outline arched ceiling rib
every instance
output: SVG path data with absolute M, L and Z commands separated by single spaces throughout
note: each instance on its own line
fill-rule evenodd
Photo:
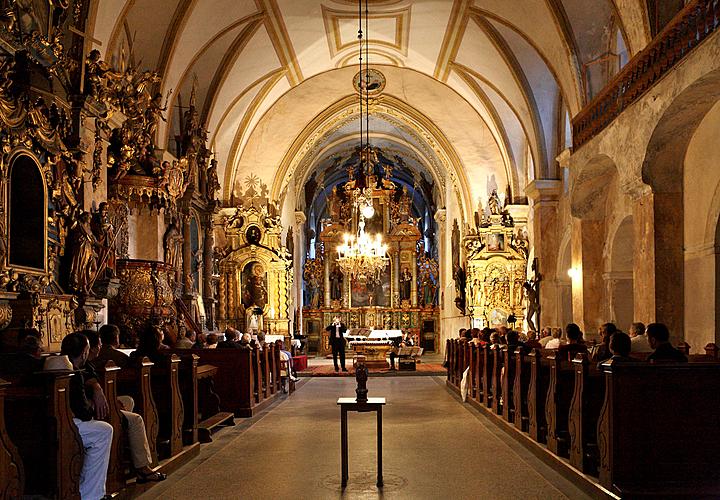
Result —
M 610 47 L 612 31 L 620 28 L 632 53 L 641 50 L 648 39 L 645 8 L 640 0 L 437 0 L 370 0 L 371 17 L 369 31 L 371 63 L 395 66 L 396 71 L 414 71 L 432 78 L 463 96 L 478 129 L 463 139 L 455 124 L 437 120 L 444 135 L 463 152 L 475 141 L 475 152 L 461 157 L 466 176 L 492 162 L 500 162 L 515 184 L 528 177 L 522 171 L 528 146 L 540 176 L 553 176 L 554 158 L 561 146 L 556 143 L 560 105 L 577 114 L 585 99 L 581 70 L 584 64 Z M 330 103 L 353 94 L 350 84 L 329 78 L 337 88 L 316 89 L 314 85 L 293 94 L 295 102 L 282 104 L 289 91 L 338 68 L 356 65 L 357 3 L 353 0 L 120 0 L 99 2 L 92 25 L 108 61 L 114 59 L 123 45 L 141 68 L 161 71 L 163 94 L 173 88 L 168 123 L 158 126 L 158 142 L 163 149 L 178 131 L 179 95 L 185 106 L 196 74 L 198 104 L 222 168 L 231 173 L 244 170 L 244 158 L 254 157 L 267 146 L 253 137 L 264 132 L 265 115 L 283 111 L 299 122 L 296 133 L 323 109 L 302 115 L 292 113 L 306 104 L 301 99 Z M 418 110 L 427 109 L 433 96 L 418 92 L 416 77 L 402 79 L 409 87 L 396 89 L 392 94 Z M 223 180 L 224 188 L 232 186 L 232 179 Z M 278 162 L 267 167 L 274 174 Z

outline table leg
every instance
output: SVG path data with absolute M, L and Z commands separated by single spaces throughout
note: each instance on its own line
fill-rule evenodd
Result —
M 348 440 L 347 417 L 347 410 L 344 408 L 341 409 L 341 484 L 343 488 L 347 485 L 348 477 Z
M 384 483 L 383 479 L 382 466 L 382 408 L 383 407 L 379 406 L 377 412 L 377 458 L 378 462 L 377 481 L 377 486 L 382 487 Z

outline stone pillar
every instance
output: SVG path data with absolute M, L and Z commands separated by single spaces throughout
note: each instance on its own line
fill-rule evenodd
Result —
M 296 326 L 298 332 L 303 333 L 302 311 L 304 303 L 303 288 L 304 281 L 302 277 L 305 261 L 307 243 L 305 227 L 306 219 L 305 213 L 301 211 L 295 211 L 295 222 L 293 234 L 294 242 L 293 257 L 293 266 L 296 279 L 293 287 L 295 300 L 293 302 L 297 308 L 298 314 L 295 320 L 298 324 Z
M 417 258 L 413 264 L 411 269 L 412 273 L 411 292 L 411 305 L 415 308 L 418 304 L 418 300 L 417 277 Z
M 192 288 L 188 288 L 189 283 L 188 276 L 192 273 L 191 264 L 192 259 L 191 238 L 190 216 L 187 214 L 182 214 L 182 228 L 183 240 L 182 255 L 183 259 L 182 268 L 182 274 L 181 278 L 184 285 L 183 287 L 185 295 L 190 295 L 194 292 Z
M 210 330 L 215 329 L 215 300 L 212 283 L 213 275 L 214 247 L 214 239 L 212 217 L 208 217 L 203 221 L 204 229 L 203 260 L 203 290 L 202 290 L 206 316 L 206 327 Z
M 393 290 L 391 294 L 391 307 L 400 307 L 400 251 L 395 251 L 392 256 L 393 272 L 392 271 L 393 278 L 393 282 L 392 286 Z
M 558 180 L 539 179 L 531 182 L 526 188 L 526 194 L 532 201 L 532 226 L 531 231 L 534 254 L 538 261 L 539 272 L 543 278 L 540 284 L 540 314 L 535 326 L 539 329 L 547 325 L 561 325 L 560 310 L 561 306 L 560 285 L 557 275 L 560 237 L 558 225 L 558 201 L 562 188 L 562 182 Z
M 449 334 L 443 324 L 442 318 L 447 315 L 447 309 L 445 305 L 446 300 L 445 295 L 445 289 L 451 279 L 446 275 L 447 271 L 446 258 L 447 245 L 446 238 L 447 212 L 445 209 L 438 209 L 434 217 L 437 224 L 437 234 L 439 262 L 438 271 L 438 302 L 440 309 L 440 330 L 439 335 L 436 334 L 437 341 L 436 344 L 436 349 L 444 354 L 445 345 L 445 341 Z M 450 308 L 454 308 L 454 294 L 451 298 Z
M 604 221 L 598 220 L 589 220 L 573 218 L 571 226 L 572 267 L 576 272 L 572 279 L 573 319 L 586 334 L 586 339 L 596 338 L 597 333 L 597 327 L 608 320 L 603 314 L 604 294 L 604 283 L 602 274 L 604 237 Z
M 323 257 L 324 271 L 324 299 L 325 307 L 330 307 L 331 301 L 330 278 L 329 280 L 330 267 L 329 269 L 330 259 L 326 248 L 326 253 Z
M 645 191 L 636 195 L 633 208 L 634 244 L 634 264 L 633 277 L 635 285 L 634 300 L 635 310 L 634 319 L 645 323 L 658 322 L 665 323 L 669 328 L 672 342 L 684 339 L 684 255 L 683 250 L 684 230 L 682 205 L 683 201 L 682 193 L 652 193 L 648 187 Z

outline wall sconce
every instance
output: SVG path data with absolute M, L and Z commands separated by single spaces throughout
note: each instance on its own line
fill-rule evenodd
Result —
M 567 272 L 569 277 L 573 280 L 579 279 L 582 275 L 582 273 L 580 269 L 575 267 L 571 267 Z

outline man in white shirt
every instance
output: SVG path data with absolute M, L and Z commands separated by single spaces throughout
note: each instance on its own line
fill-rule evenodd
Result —
M 645 334 L 645 325 L 639 321 L 630 325 L 629 334 L 631 338 L 631 352 L 646 353 L 653 352 L 653 350 L 649 343 L 647 336 Z

